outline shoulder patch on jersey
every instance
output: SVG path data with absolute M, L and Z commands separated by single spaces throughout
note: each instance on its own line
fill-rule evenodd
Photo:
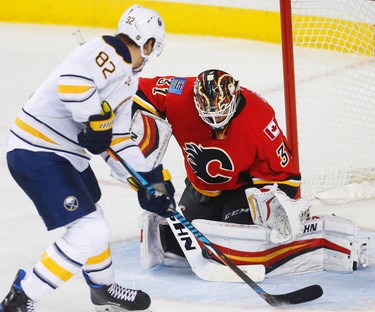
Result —
M 186 79 L 182 78 L 173 78 L 171 81 L 170 86 L 168 90 L 168 92 L 173 93 L 179 95 L 181 95 L 185 84 L 186 83 Z
M 131 63 L 131 56 L 129 51 L 126 45 L 121 40 L 117 38 L 112 36 L 111 36 L 106 35 L 102 36 L 103 40 L 109 45 L 113 47 L 118 55 L 123 58 L 124 62 L 129 63 Z
M 274 119 L 271 120 L 271 121 L 264 130 L 263 130 L 268 137 L 273 141 L 280 133 L 280 130 L 277 125 Z

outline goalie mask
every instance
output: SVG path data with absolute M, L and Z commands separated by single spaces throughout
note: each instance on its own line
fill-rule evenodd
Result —
M 239 99 L 240 90 L 239 81 L 235 80 L 231 75 L 223 71 L 217 70 L 208 70 L 203 72 L 197 77 L 194 88 L 194 100 L 196 108 L 202 120 L 215 130 L 222 130 L 229 122 L 236 111 Z
M 152 55 L 159 56 L 163 50 L 165 34 L 165 25 L 160 15 L 156 11 L 145 8 L 139 5 L 133 5 L 123 13 L 118 24 L 117 34 L 122 33 L 126 35 L 136 43 L 140 47 L 141 55 L 144 59 L 148 59 Z M 155 42 L 151 54 L 147 55 L 144 54 L 143 47 L 150 38 L 154 38 Z

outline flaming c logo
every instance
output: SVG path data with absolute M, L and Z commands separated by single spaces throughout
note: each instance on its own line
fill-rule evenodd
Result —
M 200 145 L 193 143 L 186 143 L 184 150 L 186 154 L 187 160 L 197 177 L 209 184 L 216 184 L 228 182 L 231 178 L 230 174 L 234 168 L 233 164 L 228 154 L 223 150 L 219 148 L 210 147 L 206 148 Z

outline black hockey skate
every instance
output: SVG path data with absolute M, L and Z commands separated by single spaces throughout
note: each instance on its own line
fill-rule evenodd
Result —
M 114 312 L 133 311 L 150 311 L 148 309 L 151 303 L 149 295 L 140 290 L 135 290 L 126 288 L 114 283 L 110 285 L 98 285 L 90 281 L 88 276 L 83 270 L 83 274 L 90 288 L 91 300 L 95 307 L 96 311 L 110 311 Z
M 32 300 L 26 295 L 22 288 L 20 284 L 26 275 L 25 271 L 20 269 L 17 274 L 14 281 L 9 293 L 1 303 L 0 306 L 0 312 L 35 312 L 34 308 L 34 304 Z

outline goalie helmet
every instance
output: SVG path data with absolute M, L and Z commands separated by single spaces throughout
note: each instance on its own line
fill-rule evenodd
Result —
M 117 34 L 122 33 L 126 35 L 136 43 L 141 48 L 141 56 L 146 59 L 152 55 L 159 56 L 163 50 L 165 34 L 165 25 L 160 15 L 156 11 L 137 5 L 133 5 L 124 12 L 119 21 L 118 25 Z M 150 55 L 144 55 L 143 46 L 150 38 L 154 38 L 155 42 L 153 49 Z
M 228 123 L 236 111 L 239 99 L 240 90 L 239 81 L 235 80 L 230 74 L 220 70 L 208 70 L 199 74 L 195 82 L 194 91 L 194 100 L 196 108 L 202 120 L 215 130 L 222 130 Z

